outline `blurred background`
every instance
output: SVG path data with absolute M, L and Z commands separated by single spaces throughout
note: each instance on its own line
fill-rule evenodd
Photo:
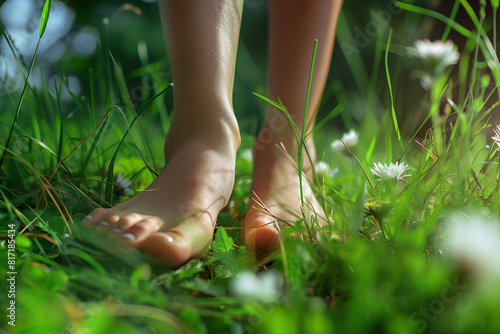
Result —
M 137 0 L 126 2 L 115 0 L 87 0 L 83 1 L 54 1 L 47 29 L 39 50 L 39 60 L 30 80 L 33 87 L 40 87 L 45 84 L 53 92 L 55 84 L 65 77 L 70 91 L 76 96 L 89 96 L 91 76 L 102 76 L 97 64 L 103 60 L 109 64 L 111 53 L 123 72 L 131 98 L 137 106 L 141 105 L 155 94 L 154 81 L 148 85 L 144 78 L 145 72 L 154 71 L 166 83 L 170 82 L 169 72 L 157 1 L 153 0 Z M 357 126 L 369 112 L 382 115 L 388 101 L 381 101 L 377 98 L 386 89 L 383 59 L 389 29 L 394 28 L 391 46 L 391 67 L 395 68 L 394 79 L 408 69 L 401 67 L 402 59 L 396 54 L 422 35 L 421 16 L 409 14 L 398 9 L 389 0 L 361 0 L 353 2 L 346 0 L 338 23 L 337 36 L 330 73 L 319 115 L 320 120 L 340 103 L 347 109 L 328 126 L 339 131 Z M 265 95 L 267 43 L 267 0 L 245 0 L 235 81 L 234 104 L 240 125 L 246 133 L 255 134 L 263 117 L 265 103 L 251 93 L 256 92 Z M 25 72 L 35 48 L 39 29 L 39 19 L 44 0 L 9 0 L 3 2 L 0 14 L 3 30 L 0 45 L 0 92 L 4 93 L 22 88 L 21 66 Z M 62 97 L 69 101 L 72 95 L 63 88 Z M 171 105 L 171 95 L 166 94 L 167 105 Z M 412 1 L 424 6 L 429 1 Z M 156 64 L 145 71 L 140 71 L 150 64 Z M 19 56 L 20 62 L 14 57 L 13 51 Z

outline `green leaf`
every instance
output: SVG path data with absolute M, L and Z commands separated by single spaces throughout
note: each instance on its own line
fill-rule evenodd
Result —
M 26 248 L 30 248 L 32 245 L 32 243 L 30 239 L 24 235 L 18 234 L 15 238 L 15 242 L 16 246 Z
M 41 21 L 40 26 L 39 37 L 40 39 L 43 35 L 47 25 L 49 17 L 49 15 L 52 3 L 52 0 L 46 0 L 42 11 Z
M 63 290 L 67 285 L 69 281 L 69 279 L 66 273 L 60 270 L 54 270 L 52 271 L 51 271 L 45 276 L 43 280 L 38 280 L 47 291 L 55 292 Z
M 22 134 L 17 137 L 16 142 L 19 141 L 20 138 L 26 138 L 34 142 L 46 150 L 53 156 L 58 160 L 58 157 L 56 153 L 52 150 L 44 143 L 36 138 L 26 135 L 25 135 Z
M 242 248 L 238 249 L 234 248 L 233 243 L 233 239 L 228 236 L 224 228 L 219 227 L 216 233 L 214 242 L 212 244 L 213 253 L 212 255 L 218 262 L 214 269 L 217 276 L 221 278 L 227 278 L 232 276 L 239 271 L 239 259 L 241 254 L 239 252 Z
M 240 252 L 235 249 L 231 249 L 228 253 L 221 254 L 220 252 L 218 255 L 218 264 L 214 268 L 215 273 L 217 277 L 222 278 L 228 278 L 233 276 L 240 271 L 239 259 L 242 258 Z M 216 257 L 215 252 L 213 257 Z
M 145 263 L 143 263 L 135 268 L 130 278 L 130 284 L 132 287 L 139 288 L 142 281 L 147 281 L 150 279 L 151 275 L 151 268 L 149 264 Z M 148 286 L 149 284 L 145 285 Z
M 203 262 L 197 259 L 190 261 L 175 271 L 175 276 L 177 281 L 182 281 L 186 279 L 195 277 L 204 270 L 203 266 Z
M 286 111 L 285 107 L 281 104 L 274 101 L 262 95 L 255 92 L 253 94 L 258 97 L 280 110 L 282 111 Z
M 306 138 L 310 136 L 309 135 L 316 132 L 321 128 L 328 122 L 337 116 L 342 112 L 345 110 L 345 106 L 341 105 L 337 105 L 323 120 L 316 125 L 312 131 L 305 136 Z
M 388 61 L 389 47 L 391 42 L 392 32 L 392 28 L 389 32 L 389 34 L 385 55 L 385 67 L 386 75 L 391 103 L 391 112 L 394 126 L 397 137 L 398 142 L 401 144 L 401 148 L 403 148 L 402 140 L 399 128 L 399 126 L 394 105 L 393 91 L 392 89 L 391 80 L 389 72 Z
M 447 17 L 439 13 L 433 11 L 409 4 L 397 1 L 395 3 L 397 7 L 407 11 L 416 13 L 429 16 L 437 19 L 448 24 L 455 30 L 459 33 L 468 38 L 476 39 L 473 33 L 454 21 Z
M 214 244 L 213 242 L 214 256 L 218 258 L 219 258 L 220 255 L 227 254 L 233 247 L 233 242 L 232 238 L 227 235 L 227 233 L 224 228 L 218 228 L 215 237 Z
M 195 278 L 192 280 L 185 280 L 180 283 L 181 287 L 194 291 L 199 291 L 203 293 L 211 296 L 222 297 L 226 296 L 226 292 L 224 287 L 220 285 L 212 284 L 211 282 L 201 278 Z
M 81 250 L 76 248 L 67 248 L 66 250 L 66 254 L 69 255 L 75 256 L 86 262 L 94 268 L 100 275 L 105 276 L 107 272 L 105 268 L 96 260 L 93 257 Z

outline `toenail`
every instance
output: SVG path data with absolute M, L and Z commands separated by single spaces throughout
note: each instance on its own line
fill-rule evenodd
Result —
M 131 241 L 135 241 L 136 238 L 135 235 L 134 235 L 130 233 L 126 233 L 122 235 L 121 238 L 126 239 Z
M 105 227 L 109 226 L 109 223 L 107 221 L 103 221 L 97 226 L 101 227 Z
M 155 233 L 158 235 L 164 238 L 169 242 L 173 242 L 174 240 L 174 239 L 171 235 L 164 233 Z
M 83 219 L 88 220 L 92 220 L 94 218 L 93 215 L 90 214 L 88 215 Z
M 119 234 L 122 232 L 121 229 L 117 228 L 115 228 L 111 230 L 110 233 Z

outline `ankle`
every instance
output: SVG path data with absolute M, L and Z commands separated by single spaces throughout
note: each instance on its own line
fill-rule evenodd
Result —
M 235 154 L 241 142 L 239 127 L 231 107 L 227 103 L 224 107 L 221 103 L 212 103 L 203 104 L 199 103 L 191 103 L 191 107 L 179 108 L 175 109 L 183 112 L 174 113 L 170 129 L 167 136 L 165 147 L 165 154 L 167 159 L 175 149 L 184 143 L 196 141 L 205 143 L 212 149 L 226 152 L 229 154 Z
M 278 127 L 278 126 L 266 122 L 263 125 L 256 139 L 254 150 L 258 152 L 261 151 L 272 151 L 280 156 L 282 150 L 278 148 L 283 148 L 293 157 L 297 157 L 299 146 L 303 144 L 303 138 L 300 132 L 302 129 L 293 129 L 291 125 Z M 314 143 L 311 133 L 305 140 L 305 144 L 310 152 L 314 151 Z
M 256 140 L 253 151 L 255 165 L 279 165 L 281 166 L 288 165 L 298 169 L 299 157 L 298 155 L 300 142 L 298 143 L 294 134 L 285 132 L 277 133 L 270 131 L 269 127 L 263 126 Z M 309 176 L 312 169 L 311 160 L 314 165 L 316 161 L 316 151 L 312 136 L 308 136 L 302 149 L 302 156 L 301 158 L 303 171 Z

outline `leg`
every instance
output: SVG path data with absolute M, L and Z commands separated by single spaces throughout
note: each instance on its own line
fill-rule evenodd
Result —
M 306 133 L 312 130 L 328 73 L 333 46 L 336 21 L 341 5 L 342 0 L 314 0 L 308 1 L 270 0 L 269 75 L 268 80 L 269 94 L 272 99 L 280 98 L 300 130 L 306 121 Z M 280 220 L 295 222 L 297 219 L 290 211 L 291 209 L 299 216 L 300 201 L 299 196 L 299 182 L 295 168 L 275 145 L 282 143 L 293 158 L 297 156 L 298 149 L 292 128 L 279 110 L 270 107 L 262 129 L 259 134 L 254 149 L 254 170 L 252 190 L 271 212 L 275 216 Z M 259 207 L 256 196 L 252 195 L 249 211 L 243 222 L 242 239 L 249 250 L 265 256 L 279 247 L 278 231 L 270 222 L 272 218 L 252 207 Z M 311 91 L 306 119 L 303 118 L 313 49 L 315 39 L 319 40 L 318 45 Z M 315 211 L 320 214 L 324 214 L 314 198 L 309 198 Z M 313 142 L 311 138 L 307 141 L 309 150 L 314 155 Z M 309 175 L 312 167 L 304 160 L 304 169 Z
M 191 259 L 201 257 L 209 247 L 218 214 L 228 201 L 233 186 L 236 151 L 240 142 L 238 126 L 232 109 L 232 86 L 242 7 L 242 1 L 228 0 L 181 0 L 162 0 L 160 4 L 174 84 L 174 109 L 171 129 L 166 139 L 165 150 L 167 164 L 158 177 L 148 188 L 136 196 L 110 209 L 96 209 L 82 222 L 86 228 L 95 229 L 110 240 L 107 244 L 127 246 L 141 250 L 159 264 L 170 267 L 177 267 Z

